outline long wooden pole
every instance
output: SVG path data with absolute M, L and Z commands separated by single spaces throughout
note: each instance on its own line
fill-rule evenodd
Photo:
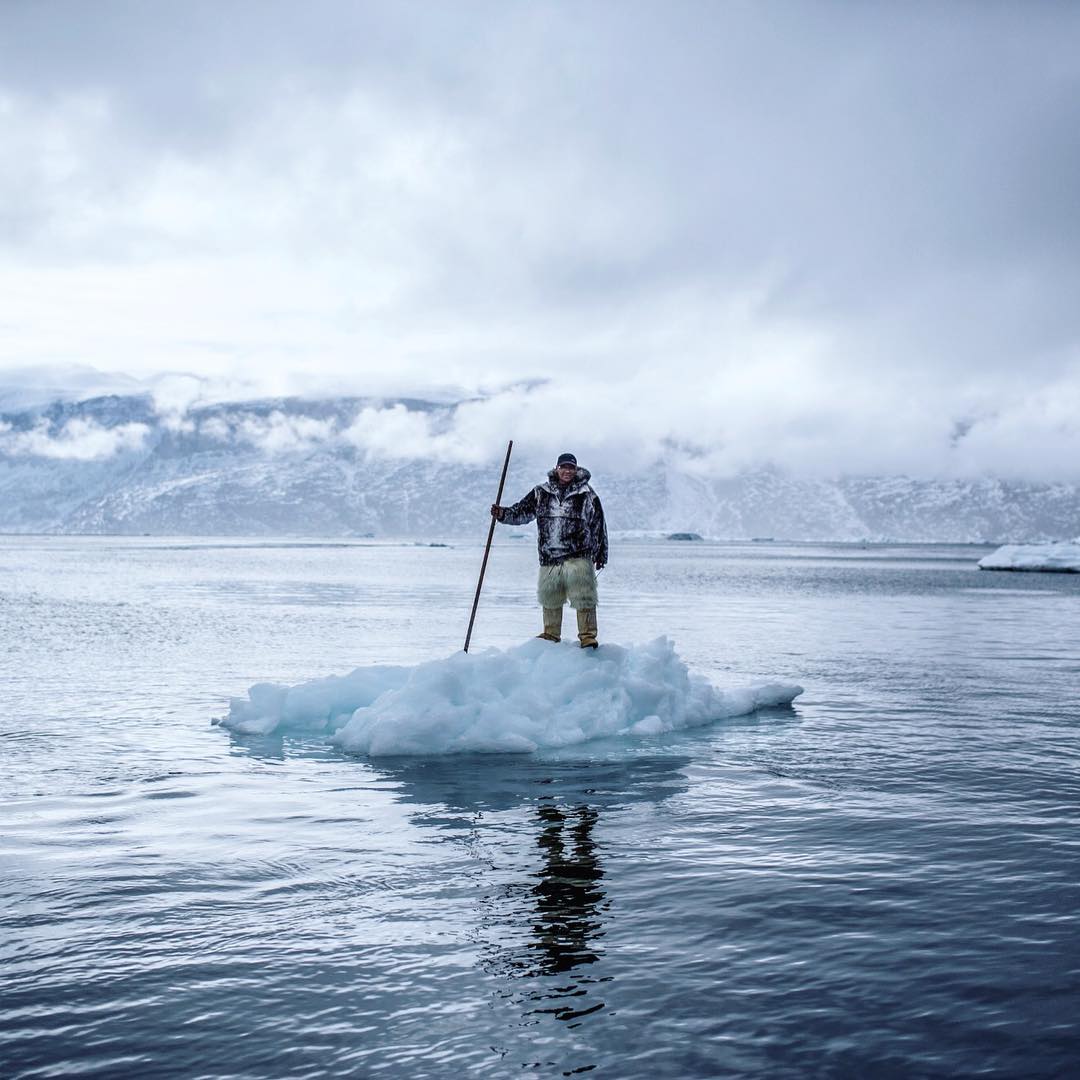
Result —
M 497 519 L 492 515 L 478 582 L 474 599 L 463 651 L 467 653 L 469 646 L 487 564 Z M 510 440 L 508 446 L 500 480 L 495 504 L 500 505 L 514 440 Z

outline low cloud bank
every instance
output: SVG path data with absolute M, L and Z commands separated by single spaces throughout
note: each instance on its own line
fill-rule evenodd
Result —
M 264 418 L 212 419 L 201 424 L 204 435 L 246 443 L 268 453 L 303 452 L 336 445 L 356 449 L 368 460 L 429 460 L 472 466 L 499 458 L 508 438 L 514 438 L 521 451 L 548 454 L 572 447 L 581 460 L 610 471 L 637 471 L 662 461 L 701 477 L 727 476 L 765 465 L 802 476 L 893 475 L 957 478 L 989 475 L 1038 481 L 1080 480 L 1080 379 L 1063 378 L 1052 386 L 1017 390 L 1013 396 L 989 402 L 979 392 L 959 392 L 950 396 L 914 393 L 900 405 L 874 397 L 870 388 L 822 378 L 811 394 L 785 387 L 780 369 L 773 389 L 720 376 L 692 387 L 665 373 L 649 373 L 614 384 L 587 378 L 556 379 L 449 406 L 420 408 L 398 403 L 364 405 L 349 422 L 274 413 Z
M 32 457 L 86 461 L 105 459 L 126 451 L 141 450 L 152 429 L 147 424 L 133 422 L 107 427 L 89 419 L 75 418 L 56 428 L 46 420 L 41 420 L 28 430 L 16 430 L 8 423 L 0 421 L 0 453 L 12 457 Z
M 1026 388 L 1019 380 L 1006 390 L 961 384 L 949 392 L 896 379 L 888 394 L 880 395 L 881 378 L 854 380 L 819 363 L 817 379 L 792 383 L 793 361 L 772 360 L 769 381 L 742 376 L 735 363 L 691 384 L 674 370 L 649 370 L 614 381 L 573 372 L 452 404 L 371 400 L 349 412 L 333 401 L 246 402 L 205 407 L 221 390 L 199 380 L 177 376 L 152 398 L 160 429 L 271 455 L 353 451 L 369 461 L 428 460 L 457 465 L 478 465 L 497 460 L 511 437 L 523 454 L 543 457 L 570 448 L 591 468 L 624 474 L 645 470 L 660 462 L 697 477 L 724 477 L 767 466 L 801 477 L 833 478 L 845 475 L 897 475 L 952 479 L 974 477 L 1076 482 L 1080 477 L 1080 370 L 1070 370 L 1051 383 Z M 144 422 L 105 423 L 89 416 L 59 421 L 38 420 L 29 428 L 0 422 L 0 455 L 92 461 L 144 448 L 153 428 Z

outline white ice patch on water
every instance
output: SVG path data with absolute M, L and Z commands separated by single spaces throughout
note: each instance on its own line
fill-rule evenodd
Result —
M 607 643 L 595 651 L 533 639 L 512 649 L 461 653 L 412 667 L 369 666 L 357 669 L 349 675 L 315 680 L 290 687 L 272 684 L 253 685 L 246 698 L 232 698 L 228 714 L 217 723 L 241 734 L 326 733 L 344 750 L 372 755 L 418 755 L 474 752 L 515 753 L 569 746 L 597 738 L 653 736 L 789 703 L 803 691 L 792 683 L 773 683 L 723 690 L 688 670 L 666 637 L 628 648 Z
M 1080 536 L 1074 540 L 1039 544 L 1004 545 L 991 554 L 980 559 L 978 565 L 980 569 L 991 570 L 1080 572 Z

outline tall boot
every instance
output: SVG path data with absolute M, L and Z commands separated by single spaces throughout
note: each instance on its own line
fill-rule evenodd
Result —
M 578 608 L 577 613 L 578 636 L 581 648 L 598 648 L 596 610 L 595 608 Z
M 561 631 L 563 610 L 561 606 L 557 608 L 543 608 L 543 618 L 544 628 L 542 633 L 537 636 L 541 639 L 558 643 L 561 639 Z

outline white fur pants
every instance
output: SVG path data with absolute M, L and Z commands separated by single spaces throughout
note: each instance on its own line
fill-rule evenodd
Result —
M 571 607 L 577 609 L 588 609 L 597 607 L 596 576 L 591 563 L 583 558 L 574 558 L 555 565 L 541 565 L 539 569 L 538 588 L 538 599 L 541 606 L 547 608 L 561 608 L 568 600 Z

